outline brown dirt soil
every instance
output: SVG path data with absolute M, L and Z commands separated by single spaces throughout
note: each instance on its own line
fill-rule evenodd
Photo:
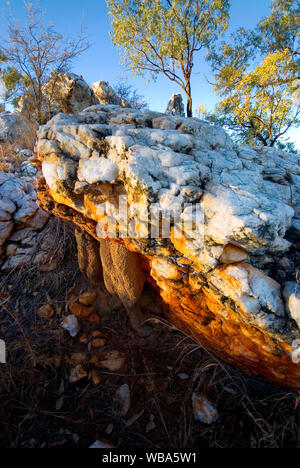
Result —
M 61 320 L 69 314 L 69 308 L 83 292 L 91 291 L 91 287 L 78 270 L 74 242 L 66 239 L 65 259 L 54 272 L 42 273 L 31 267 L 0 277 L 0 337 L 6 341 L 8 365 L 0 365 L 0 448 L 52 448 L 63 447 L 67 448 L 88 447 L 97 439 L 106 440 L 114 446 L 122 448 L 186 448 L 190 449 L 252 447 L 300 447 L 300 399 L 297 395 L 244 375 L 215 358 L 165 321 L 158 319 L 150 324 L 153 333 L 148 337 L 140 337 L 131 327 L 125 311 L 101 286 L 98 290 L 98 298 L 93 312 L 79 318 L 81 330 L 75 339 L 60 327 Z M 219 420 L 209 427 L 193 420 L 192 393 L 196 390 L 205 393 L 218 408 Z M 100 367 L 101 353 L 116 350 L 125 355 L 126 363 L 118 372 L 111 372 Z M 131 405 L 127 415 L 123 416 L 114 395 L 120 386 L 128 383 L 131 395 Z M 81 366 L 88 376 L 76 383 L 69 383 L 70 370 L 75 366 L 73 353 L 85 353 Z M 45 304 L 51 304 L 55 314 L 50 318 L 40 318 L 36 311 Z M 93 348 L 91 340 L 92 332 L 95 338 L 103 334 L 106 341 L 105 348 Z M 156 427 L 147 433 L 146 427 L 152 419 Z M 96 374 L 101 382 L 94 387 L 92 378 Z M 188 379 L 181 379 L 185 373 Z

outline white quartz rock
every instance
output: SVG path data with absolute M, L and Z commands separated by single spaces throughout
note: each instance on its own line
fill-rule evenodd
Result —
M 71 337 L 76 337 L 79 331 L 79 325 L 78 320 L 75 316 L 71 314 L 66 317 L 61 324 L 62 328 L 68 331 Z
M 238 303 L 255 316 L 261 312 L 272 314 L 279 317 L 285 317 L 285 310 L 281 295 L 281 287 L 276 281 L 266 275 L 261 271 L 247 264 L 241 264 L 237 265 L 228 265 L 220 277 L 218 269 L 209 274 L 209 281 L 221 291 L 226 296 Z M 232 288 L 231 280 L 235 279 L 235 288 Z M 224 280 L 228 276 L 228 282 Z
M 47 184 L 49 188 L 55 191 L 56 189 L 56 185 L 58 179 L 59 181 L 58 173 L 58 169 L 56 165 L 52 163 L 46 162 L 48 161 L 43 161 L 42 166 L 42 172 Z
M 292 245 L 298 249 L 300 225 L 300 159 L 298 155 L 289 154 L 274 148 L 239 146 L 234 143 L 224 130 L 195 118 L 188 119 L 144 110 L 130 109 L 114 105 L 98 105 L 87 108 L 78 115 L 59 114 L 39 130 L 40 145 L 38 151 L 47 183 L 56 194 L 67 196 L 68 206 L 75 207 L 73 197 L 64 192 L 64 187 L 57 181 L 64 180 L 76 195 L 84 195 L 95 208 L 89 211 L 84 205 L 75 208 L 90 218 L 92 212 L 99 233 L 103 231 L 102 215 L 108 216 L 110 223 L 127 223 L 118 212 L 117 206 L 110 206 L 108 202 L 96 199 L 93 184 L 115 184 L 128 195 L 128 233 L 138 241 L 147 238 L 148 221 L 147 208 L 157 217 L 162 215 L 163 219 L 171 218 L 174 225 L 174 231 L 180 230 L 181 220 L 186 221 L 184 229 L 185 243 L 176 245 L 180 254 L 184 250 L 202 270 L 208 283 L 213 286 L 223 299 L 233 300 L 254 325 L 260 328 L 267 327 L 277 331 L 288 324 L 289 318 L 282 299 L 283 288 L 273 277 L 281 283 L 286 280 L 275 273 L 278 260 Z M 246 253 L 233 265 L 223 264 L 220 268 L 220 257 L 228 244 L 240 249 Z M 160 254 L 160 246 L 150 242 L 144 248 Z M 195 216 L 188 204 L 198 205 L 199 215 Z M 295 306 L 292 298 L 291 305 L 295 316 Z M 300 268 L 296 260 L 295 269 Z M 238 284 L 234 289 L 231 282 Z M 72 161 L 68 167 L 65 161 Z M 3 182 L 0 174 L 0 187 Z M 139 235 L 135 236 L 139 226 Z

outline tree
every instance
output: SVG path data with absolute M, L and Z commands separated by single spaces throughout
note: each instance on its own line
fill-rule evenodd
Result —
M 26 86 L 26 80 L 24 80 L 22 75 L 13 67 L 7 63 L 7 58 L 0 52 L 0 105 L 4 107 L 6 103 L 14 99 L 15 96 L 17 96 L 18 92 Z
M 50 115 L 49 103 L 44 101 L 43 88 L 49 79 L 51 72 L 59 76 L 59 73 L 68 70 L 74 59 L 87 49 L 88 44 L 82 33 L 75 39 L 68 39 L 63 35 L 55 31 L 54 26 L 45 22 L 45 12 L 41 10 L 37 4 L 25 3 L 27 14 L 27 19 L 24 25 L 12 17 L 9 17 L 8 24 L 9 41 L 5 41 L 0 44 L 1 55 L 5 57 L 11 71 L 13 70 L 19 78 L 19 83 L 23 82 L 23 94 L 27 92 L 27 98 L 30 98 L 35 118 L 41 125 Z M 55 93 L 55 79 L 52 92 Z
M 296 103 L 295 97 L 299 88 L 299 28 L 300 12 L 298 2 L 293 0 L 273 0 L 271 15 L 259 22 L 257 28 L 253 31 L 247 31 L 243 29 L 232 35 L 232 40 L 230 44 L 223 42 L 219 50 L 214 46 L 208 57 L 211 62 L 215 75 L 215 89 L 222 98 L 214 114 L 207 115 L 208 120 L 222 125 L 233 131 L 237 138 L 247 143 L 257 143 L 267 146 L 275 146 L 292 126 L 299 126 L 300 110 Z
M 194 64 L 195 53 L 208 46 L 228 28 L 228 20 L 229 0 L 106 0 L 111 15 L 113 31 L 112 36 L 113 43 L 123 50 L 123 63 L 129 66 L 134 75 L 146 76 L 149 72 L 154 80 L 160 72 L 169 79 L 181 87 L 187 97 L 187 116 L 192 118 L 192 100 L 191 77 Z
M 113 87 L 114 93 L 126 102 L 133 108 L 139 109 L 143 109 L 147 107 L 149 105 L 144 101 L 144 97 L 138 93 L 138 90 L 134 89 L 132 85 L 130 85 L 127 81 L 122 78 L 116 82 Z

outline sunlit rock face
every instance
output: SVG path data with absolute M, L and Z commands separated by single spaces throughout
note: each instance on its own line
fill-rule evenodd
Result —
M 163 312 L 174 324 L 217 355 L 247 372 L 296 389 L 300 389 L 300 366 L 297 362 L 297 342 L 300 338 L 297 283 L 300 264 L 300 161 L 298 157 L 275 149 L 242 147 L 236 146 L 224 131 L 199 120 L 165 115 L 147 110 L 139 111 L 111 105 L 91 107 L 76 115 L 59 114 L 40 130 L 36 149 L 44 177 L 40 181 L 40 205 L 57 216 L 71 220 L 98 240 L 105 239 L 122 244 L 129 250 L 138 254 L 148 286 L 163 307 Z

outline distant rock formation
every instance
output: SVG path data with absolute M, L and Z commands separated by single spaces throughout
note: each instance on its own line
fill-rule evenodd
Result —
M 127 101 L 116 94 L 107 81 L 99 81 L 95 83 L 90 87 L 81 76 L 69 72 L 59 73 L 52 72 L 49 82 L 43 87 L 43 113 L 52 117 L 58 113 L 70 113 L 75 114 L 80 112 L 87 107 L 99 104 L 114 105 L 119 105 L 123 107 L 131 107 Z M 35 98 L 33 93 L 29 90 L 25 96 L 19 99 L 18 106 L 18 112 L 24 115 L 31 115 L 34 111 L 35 106 L 34 102 Z
M 69 72 L 52 72 L 49 80 L 43 88 L 42 91 L 41 105 L 42 117 L 46 120 L 60 112 L 65 113 L 77 113 L 81 111 L 85 108 L 99 103 L 92 90 L 82 77 Z M 37 108 L 36 96 L 37 94 L 32 87 L 27 90 L 27 93 L 18 100 L 18 112 L 23 116 L 32 119 L 37 118 L 36 112 Z
M 300 341 L 299 298 L 298 287 L 300 264 L 300 160 L 297 155 L 285 153 L 275 148 L 237 146 L 223 130 L 199 120 L 161 114 L 147 110 L 124 109 L 114 105 L 97 105 L 75 115 L 57 115 L 46 125 L 40 128 L 36 147 L 44 178 L 40 182 L 44 189 L 38 195 L 40 206 L 59 217 L 73 221 L 101 244 L 104 279 L 110 291 L 115 294 L 132 313 L 141 311 L 139 305 L 144 293 L 142 289 L 144 283 L 161 306 L 166 317 L 210 351 L 247 372 L 295 389 L 300 390 L 300 367 L 294 359 L 295 345 Z M 103 238 L 107 242 L 121 245 L 123 250 L 118 264 L 116 250 L 103 245 Z M 127 197 L 128 218 L 120 211 L 123 197 Z M 163 220 L 171 220 L 170 234 L 163 233 Z M 134 251 L 135 259 L 129 256 Z
M 169 102 L 166 110 L 166 114 L 169 115 L 185 117 L 185 111 L 184 106 L 183 99 L 181 94 L 173 94 Z
M 116 94 L 112 87 L 105 81 L 99 81 L 95 83 L 90 87 L 82 77 L 69 72 L 59 73 L 53 72 L 47 84 L 43 87 L 42 110 L 42 117 L 46 120 L 61 112 L 75 114 L 80 112 L 86 108 L 97 104 L 114 105 L 118 105 L 129 108 L 132 107 L 128 101 Z M 25 121 L 29 118 L 33 121 L 36 116 L 36 93 L 29 87 L 26 94 L 18 100 L 17 110 L 14 114 L 6 113 L 5 114 L 15 116 L 15 125 L 21 118 Z M 1 120 L 0 122 L 0 133 L 1 131 Z
M 129 103 L 125 100 L 116 94 L 113 89 L 109 84 L 108 82 L 104 81 L 98 81 L 92 85 L 92 89 L 100 104 L 107 105 L 118 105 L 124 107 L 131 107 Z

